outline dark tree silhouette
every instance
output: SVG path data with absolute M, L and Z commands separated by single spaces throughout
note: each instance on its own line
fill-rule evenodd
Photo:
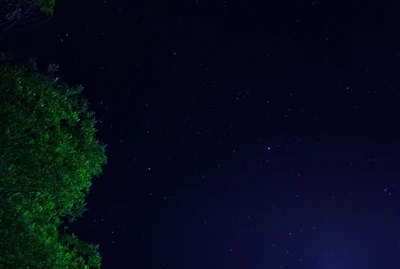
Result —
M 53 16 L 55 0 L 0 0 L 0 33 L 3 34 L 9 31 L 10 29 L 18 26 L 22 28 L 29 28 L 34 26 L 39 25 L 48 20 L 49 19 L 44 19 L 39 16 L 41 12 L 49 17 Z

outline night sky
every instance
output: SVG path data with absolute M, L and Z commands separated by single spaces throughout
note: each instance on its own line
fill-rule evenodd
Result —
M 95 179 L 88 200 L 88 212 L 70 227 L 83 240 L 100 245 L 104 269 L 154 269 L 158 268 L 187 269 L 352 269 L 356 268 L 389 269 L 400 268 L 400 110 L 400 21 L 397 4 L 374 1 L 232 1 L 227 0 L 149 1 L 57 0 L 54 19 L 38 28 L 10 33 L 7 42 L 2 41 L 1 47 L 23 55 L 37 57 L 40 68 L 52 63 L 60 65 L 60 78 L 70 84 L 82 84 L 87 98 L 98 119 L 98 138 L 107 144 L 108 163 L 102 176 Z

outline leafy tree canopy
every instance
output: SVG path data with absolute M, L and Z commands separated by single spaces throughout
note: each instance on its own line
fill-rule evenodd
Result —
M 54 12 L 55 2 L 55 0 L 37 0 L 37 2 L 41 12 L 45 13 L 48 16 L 53 16 Z
M 55 0 L 0 0 L 0 33 L 4 34 L 4 33 L 8 32 L 11 28 L 15 28 L 17 26 L 22 26 L 22 28 L 29 28 L 40 24 L 46 21 L 40 18 L 40 13 L 44 13 L 48 17 L 52 17 L 54 13 L 55 4 Z
M 89 111 L 87 100 L 80 96 L 83 86 L 71 87 L 49 75 L 39 73 L 34 62 L 23 64 L 14 64 L 4 53 L 0 53 L 0 210 L 0 267 L 5 268 L 99 268 L 101 259 L 96 246 L 81 241 L 74 235 L 69 235 L 58 231 L 63 219 L 73 221 L 86 211 L 85 198 L 89 191 L 93 177 L 100 176 L 102 167 L 107 161 L 105 153 L 106 146 L 95 138 L 96 131 L 94 113 Z M 58 66 L 50 65 L 47 71 L 52 72 L 57 70 Z

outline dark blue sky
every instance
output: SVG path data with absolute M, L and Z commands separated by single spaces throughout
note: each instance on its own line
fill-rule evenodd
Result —
M 399 100 L 400 96 L 400 50 L 398 6 L 369 1 L 143 1 L 57 0 L 54 20 L 36 29 L 16 33 L 18 44 L 1 44 L 22 54 L 37 56 L 41 67 L 50 63 L 60 64 L 60 77 L 70 84 L 84 84 L 84 92 L 98 118 L 98 138 L 108 144 L 109 163 L 104 169 L 104 175 L 95 180 L 88 201 L 89 210 L 71 229 L 83 239 L 100 245 L 104 269 L 158 268 L 187 269 L 309 269 L 400 268 L 400 214 L 399 210 L 400 156 Z

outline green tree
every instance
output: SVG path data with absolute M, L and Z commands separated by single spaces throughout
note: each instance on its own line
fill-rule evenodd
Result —
M 41 23 L 45 21 L 38 20 L 40 13 L 44 13 L 46 16 L 50 17 L 54 15 L 55 0 L 0 0 L 0 32 L 4 33 L 17 26 L 30 27 Z
M 96 133 L 94 112 L 88 111 L 88 102 L 80 95 L 83 89 L 80 85 L 71 87 L 55 78 L 54 72 L 59 68 L 53 65 L 49 66 L 47 75 L 39 74 L 34 61 L 22 64 L 10 61 L 4 53 L 0 53 L 0 205 L 0 268 L 99 268 L 101 261 L 98 246 L 80 241 L 74 234 L 59 233 L 59 228 L 67 218 L 72 222 L 86 211 L 85 198 L 89 191 L 92 179 L 102 173 L 102 166 L 108 161 L 105 154 L 106 146 L 95 138 Z

